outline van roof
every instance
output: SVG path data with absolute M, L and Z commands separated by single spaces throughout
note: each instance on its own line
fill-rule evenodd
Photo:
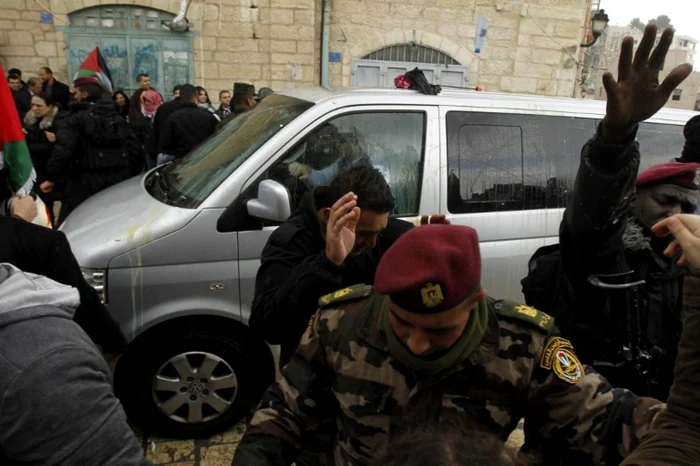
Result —
M 387 105 L 403 104 L 408 105 L 438 105 L 454 107 L 487 108 L 494 110 L 502 109 L 515 110 L 524 113 L 534 111 L 538 113 L 549 112 L 574 116 L 601 116 L 605 114 L 606 101 L 600 100 L 503 93 L 496 93 L 454 88 L 444 88 L 438 96 L 425 95 L 415 90 L 387 88 L 375 88 L 310 87 L 304 88 L 287 89 L 279 93 L 318 104 L 332 101 L 341 106 L 382 104 Z M 698 113 L 693 111 L 663 108 L 653 119 L 654 121 L 685 122 Z

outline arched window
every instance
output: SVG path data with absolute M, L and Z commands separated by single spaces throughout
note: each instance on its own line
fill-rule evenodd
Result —
M 427 80 L 433 84 L 439 84 L 446 87 L 468 87 L 468 67 L 463 66 L 451 57 L 443 52 L 433 48 L 412 43 L 390 45 L 366 55 L 361 59 L 353 61 L 353 85 L 363 87 L 394 87 L 394 77 L 417 67 L 423 71 Z
M 193 58 L 191 36 L 187 33 L 174 33 L 162 27 L 162 22 L 171 20 L 176 16 L 171 13 L 155 9 L 131 5 L 104 5 L 80 10 L 69 15 L 70 27 L 66 29 L 68 72 L 70 77 L 74 76 L 81 63 L 95 46 L 99 46 L 110 70 L 115 89 L 124 89 L 129 94 L 138 88 L 137 76 L 142 73 L 149 74 L 154 87 L 166 97 L 170 97 L 173 87 L 178 84 L 193 82 Z

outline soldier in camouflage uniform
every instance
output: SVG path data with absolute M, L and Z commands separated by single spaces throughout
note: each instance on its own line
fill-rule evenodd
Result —
M 430 224 L 405 233 L 384 255 L 376 272 L 375 288 L 363 285 L 347 288 L 321 298 L 321 310 L 312 318 L 297 350 L 277 381 L 266 393 L 235 455 L 233 466 L 292 464 L 303 445 L 302 439 L 317 428 L 323 419 L 336 418 L 338 430 L 334 451 L 335 465 L 364 465 L 384 453 L 391 437 L 416 421 L 449 423 L 495 435 L 504 442 L 524 417 L 527 448 L 544 452 L 543 464 L 594 464 L 608 461 L 615 464 L 634 447 L 662 405 L 656 400 L 638 397 L 623 389 L 613 389 L 604 378 L 580 364 L 569 341 L 559 337 L 552 318 L 536 310 L 510 301 L 490 299 L 480 285 L 481 263 L 477 233 L 469 227 Z

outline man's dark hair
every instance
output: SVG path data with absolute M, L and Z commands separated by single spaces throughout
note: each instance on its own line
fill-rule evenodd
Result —
M 141 78 L 147 78 L 151 77 L 149 75 L 145 73 L 142 73 L 137 75 L 137 83 L 141 83 L 139 82 L 143 79 Z
M 395 201 L 389 186 L 381 172 L 367 162 L 361 162 L 337 174 L 329 186 L 327 204 L 322 207 L 330 207 L 345 194 L 352 191 L 357 197 L 357 206 L 361 209 L 369 210 L 380 214 L 392 212 L 395 206 Z
M 175 85 L 172 92 L 174 94 L 182 89 L 183 85 Z
M 226 93 L 231 94 L 231 91 L 227 90 L 221 90 L 219 93 L 219 100 L 221 100 L 222 96 Z
M 467 430 L 455 426 L 445 427 L 433 426 L 410 429 L 394 438 L 389 445 L 386 454 L 371 464 L 377 466 L 505 466 L 506 462 L 501 457 L 502 442 L 493 435 L 473 430 Z
M 27 80 L 27 85 L 30 86 L 38 84 L 40 85 L 41 83 L 40 79 L 37 77 L 32 77 Z
M 53 74 L 52 70 L 48 67 L 44 67 L 40 68 L 40 69 L 45 71 L 47 74 L 52 75 L 53 75 Z
M 194 85 L 189 84 L 181 85 L 180 92 L 180 98 L 182 102 L 191 102 L 195 100 L 197 96 L 197 90 Z
M 16 68 L 13 68 L 8 70 L 8 75 L 15 75 L 21 78 L 22 76 L 22 72 L 20 69 Z
M 20 80 L 21 82 L 21 77 L 15 74 L 10 74 L 7 79 L 10 80 Z
M 33 97 L 35 97 L 39 98 L 43 100 L 47 106 L 54 106 L 56 105 L 56 101 L 53 95 L 49 96 L 44 92 L 39 92 L 33 95 Z
M 86 83 L 88 84 L 83 84 L 75 87 L 79 90 L 87 93 L 87 98 L 84 100 L 91 102 L 95 102 L 101 99 L 104 92 L 102 88 L 99 84 L 93 83 Z

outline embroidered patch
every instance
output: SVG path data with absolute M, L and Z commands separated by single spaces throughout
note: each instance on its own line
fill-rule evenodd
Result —
M 432 308 L 437 306 L 442 303 L 444 299 L 440 284 L 427 283 L 421 290 L 421 296 L 423 304 L 428 308 Z
M 351 293 L 353 290 L 353 289 L 349 287 L 337 291 L 333 293 L 333 298 L 338 299 L 336 298 L 341 298 Z
M 307 327 L 307 331 L 309 338 L 310 336 L 311 338 L 314 327 L 314 323 L 316 318 L 316 314 L 315 314 L 313 315 L 312 315 L 308 323 Z
M 558 337 L 553 337 L 548 342 L 543 351 L 541 359 L 541 367 L 552 370 L 559 379 L 571 384 L 577 384 L 585 375 L 585 369 L 576 356 L 574 352 L 571 344 L 568 340 Z
M 694 183 L 696 186 L 700 186 L 700 168 L 696 169 L 696 175 L 695 173 Z
M 533 318 L 537 316 L 539 312 L 535 309 L 531 307 L 524 305 L 520 305 L 515 308 L 518 313 L 528 316 Z

